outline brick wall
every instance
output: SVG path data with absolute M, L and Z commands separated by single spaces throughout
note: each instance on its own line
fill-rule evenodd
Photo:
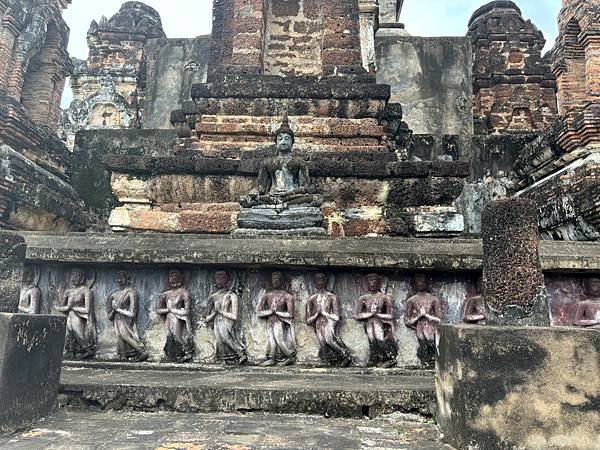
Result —
M 359 0 L 301 0 L 294 2 L 282 0 L 215 0 L 213 7 L 213 40 L 211 50 L 211 68 L 209 72 L 209 82 L 222 74 L 271 75 L 335 75 L 359 72 L 362 66 L 359 30 Z
M 563 7 L 559 16 L 559 37 L 553 53 L 553 70 L 557 79 L 560 114 L 565 114 L 576 109 L 584 107 L 588 102 L 600 100 L 600 0 L 563 0 Z
M 58 127 L 60 109 L 60 100 L 64 86 L 64 80 L 73 69 L 66 50 L 69 36 L 69 29 L 62 17 L 62 10 L 69 4 L 70 0 L 41 1 L 37 0 L 6 0 L 0 3 L 0 13 L 2 17 L 0 24 L 0 95 L 7 95 L 18 103 L 22 104 L 30 118 L 39 125 L 47 126 L 54 130 Z
M 470 21 L 468 34 L 472 40 L 474 51 L 474 115 L 478 129 L 485 132 L 542 130 L 551 124 L 557 114 L 557 109 L 555 92 L 556 82 L 551 72 L 548 60 L 542 56 L 545 40 L 542 33 L 529 21 L 524 20 L 520 10 L 512 1 L 494 1 L 484 6 L 475 12 Z

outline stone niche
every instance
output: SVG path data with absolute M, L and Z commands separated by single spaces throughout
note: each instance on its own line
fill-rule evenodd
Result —
M 244 268 L 226 268 L 240 297 L 241 334 L 247 346 L 250 363 L 255 364 L 264 360 L 266 348 L 266 322 L 257 317 L 257 307 L 273 270 L 282 270 L 289 283 L 296 305 L 294 322 L 298 349 L 298 365 L 320 365 L 318 342 L 313 329 L 304 323 L 307 300 L 315 293 L 314 276 L 317 270 L 296 268 L 292 270 Z M 151 360 L 160 361 L 163 356 L 163 348 L 165 340 L 163 323 L 155 312 L 159 294 L 166 289 L 167 272 L 171 266 L 156 266 L 137 265 L 125 267 L 132 275 L 132 284 L 138 290 L 140 298 L 138 325 L 140 335 L 146 343 Z M 354 314 L 358 298 L 366 292 L 365 271 L 327 269 L 326 271 L 334 281 L 333 288 L 341 303 L 340 335 L 351 351 L 356 365 L 363 366 L 368 362 L 369 346 L 363 325 L 352 318 Z M 181 268 L 187 281 L 186 285 L 193 298 L 193 324 L 196 348 L 195 363 L 213 363 L 215 348 L 213 331 L 205 322 L 208 296 L 214 292 L 214 275 L 218 268 L 207 266 L 186 266 Z M 106 301 L 109 295 L 117 290 L 117 273 L 123 266 L 102 265 L 94 267 L 83 265 L 90 280 L 95 299 L 95 311 L 99 334 L 97 358 L 106 359 L 116 358 L 116 345 L 113 327 L 107 318 Z M 403 367 L 413 367 L 421 365 L 417 356 L 417 342 L 413 331 L 405 327 L 403 322 L 406 299 L 409 295 L 412 274 L 408 272 L 382 271 L 383 281 L 382 289 L 392 298 L 395 307 L 396 337 L 399 344 L 398 364 Z M 468 274 L 432 273 L 432 293 L 443 301 L 445 320 L 450 323 L 460 322 L 462 304 L 475 277 Z M 39 284 L 43 294 L 42 313 L 56 313 L 62 294 L 67 286 L 67 271 L 74 266 L 65 264 L 43 264 L 41 268 L 41 276 Z
M 438 420 L 446 441 L 457 448 L 508 449 L 521 448 L 534 449 L 565 448 L 582 450 L 596 448 L 600 439 L 600 418 L 598 410 L 600 395 L 600 371 L 599 364 L 600 335 L 597 330 L 584 330 L 571 328 L 470 326 L 442 326 L 437 364 Z

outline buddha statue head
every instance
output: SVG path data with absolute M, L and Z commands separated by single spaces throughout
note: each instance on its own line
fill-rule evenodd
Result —
M 279 155 L 287 155 L 291 154 L 295 139 L 294 133 L 290 126 L 288 117 L 286 112 L 283 118 L 282 122 L 279 128 L 276 132 L 276 148 Z

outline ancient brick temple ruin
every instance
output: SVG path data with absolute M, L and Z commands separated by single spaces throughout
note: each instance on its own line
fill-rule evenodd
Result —
M 0 12 L 2 19 L 0 26 L 0 134 L 1 173 L 0 188 L 0 224 L 6 229 L 34 229 L 50 231 L 83 230 L 87 224 L 83 203 L 78 194 L 69 183 L 70 154 L 67 148 L 56 135 L 61 112 L 60 105 L 65 79 L 71 72 L 73 66 L 66 49 L 70 32 L 62 17 L 62 11 L 70 2 L 65 0 L 47 1 L 6 1 L 0 2 Z
M 545 36 L 512 1 L 493 1 L 477 9 L 465 26 L 466 36 L 425 38 L 410 35 L 400 22 L 403 0 L 213 0 L 213 33 L 188 40 L 166 37 L 159 12 L 141 2 L 127 0 L 113 16 L 92 21 L 87 35 L 88 59 L 70 59 L 66 51 L 69 30 L 61 15 L 69 0 L 0 0 L 0 227 L 22 235 L 28 245 L 21 295 L 7 291 L 4 310 L 68 316 L 60 405 L 100 405 L 104 408 L 198 412 L 259 410 L 274 413 L 298 412 L 342 417 L 371 417 L 398 411 L 437 417 L 448 441 L 459 448 L 550 448 L 565 441 L 580 449 L 597 438 L 598 371 L 576 356 L 579 341 L 592 362 L 599 357 L 595 329 L 600 325 L 600 169 L 598 153 L 600 138 L 600 4 L 595 0 L 563 0 L 555 46 L 547 52 Z M 70 108 L 60 111 L 60 100 L 67 75 L 74 95 Z M 557 416 L 534 411 L 537 400 Z M 526 407 L 516 408 L 511 399 L 522 394 Z M 588 429 L 579 429 L 578 421 L 594 422 Z M 103 378 L 96 375 L 107 367 L 113 370 Z M 509 420 L 519 416 L 517 429 Z

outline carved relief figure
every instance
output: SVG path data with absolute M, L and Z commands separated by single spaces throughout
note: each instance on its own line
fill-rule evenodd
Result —
M 42 293 L 38 285 L 40 277 L 40 268 L 37 266 L 26 266 L 23 273 L 23 285 L 21 289 L 20 299 L 18 309 L 20 313 L 27 314 L 40 314 L 42 303 Z
M 293 323 L 295 308 L 295 301 L 293 296 L 284 289 L 284 275 L 280 272 L 273 272 L 271 276 L 271 288 L 262 298 L 259 305 L 258 314 L 259 318 L 267 319 L 267 360 L 261 364 L 267 366 L 286 366 L 293 365 L 296 361 L 296 351 L 295 332 Z
M 295 139 L 286 114 L 280 127 L 276 133 L 276 148 L 278 155 L 261 163 L 258 176 L 258 187 L 250 191 L 248 195 L 241 198 L 240 202 L 242 206 L 248 208 L 261 205 L 277 206 L 284 208 L 295 206 L 320 206 L 323 201 L 322 197 L 313 193 L 308 167 L 304 161 L 291 156 Z
M 486 316 L 485 303 L 483 295 L 483 280 L 480 276 L 477 283 L 477 290 L 476 294 L 466 299 L 463 309 L 462 318 L 463 322 L 471 324 L 486 324 Z
M 97 335 L 96 322 L 94 308 L 94 295 L 90 288 L 94 280 L 88 280 L 86 285 L 86 272 L 81 268 L 73 268 L 69 274 L 69 282 L 70 286 L 66 289 L 63 295 L 63 306 L 59 307 L 59 311 L 67 315 L 67 326 L 65 348 L 65 357 L 71 357 L 79 360 L 91 358 L 95 355 L 97 343 Z
M 396 341 L 395 334 L 394 308 L 393 303 L 389 296 L 381 292 L 381 278 L 378 274 L 372 273 L 366 276 L 368 293 L 359 298 L 356 310 L 355 319 L 364 322 L 370 346 L 370 364 L 386 368 L 396 365 L 397 361 L 398 346 Z
M 109 296 L 107 301 L 108 319 L 112 322 L 117 340 L 117 349 L 119 358 L 128 360 L 139 361 L 144 361 L 148 359 L 148 354 L 146 351 L 145 345 L 139 335 L 137 327 L 137 322 L 139 303 L 139 295 L 137 291 L 131 284 L 131 276 L 129 272 L 123 271 L 119 271 L 117 275 L 117 281 L 120 289 Z
M 216 360 L 228 363 L 242 364 L 247 362 L 246 348 L 238 334 L 237 327 L 239 321 L 238 314 L 238 295 L 229 288 L 229 274 L 225 271 L 218 271 L 215 275 L 215 284 L 218 291 L 209 296 L 208 301 L 206 323 L 212 324 L 215 336 L 216 344 Z
M 336 365 L 347 367 L 353 362 L 347 347 L 337 333 L 337 327 L 340 320 L 340 304 L 336 295 L 327 288 L 328 278 L 326 274 L 318 272 L 315 276 L 315 285 L 317 289 L 317 293 L 310 298 L 307 304 L 305 320 L 307 324 L 313 327 L 317 336 L 320 346 L 319 355 L 322 360 L 332 365 Z
M 593 277 L 585 280 L 585 291 L 586 299 L 578 303 L 574 323 L 575 326 L 600 328 L 600 277 Z
M 193 338 L 192 319 L 192 301 L 190 292 L 184 286 L 184 280 L 183 273 L 179 270 L 173 269 L 168 272 L 168 283 L 169 289 L 160 294 L 158 306 L 156 312 L 164 319 L 165 330 L 167 339 L 164 349 L 165 354 L 170 361 L 181 362 L 187 362 L 192 360 L 195 350 L 195 346 Z
M 436 352 L 438 332 L 441 323 L 442 311 L 440 299 L 430 293 L 430 288 L 428 278 L 425 274 L 416 274 L 413 279 L 413 288 L 417 293 L 406 301 L 405 325 L 410 328 L 415 330 L 419 344 L 418 356 L 423 363 L 428 364 L 433 363 Z

